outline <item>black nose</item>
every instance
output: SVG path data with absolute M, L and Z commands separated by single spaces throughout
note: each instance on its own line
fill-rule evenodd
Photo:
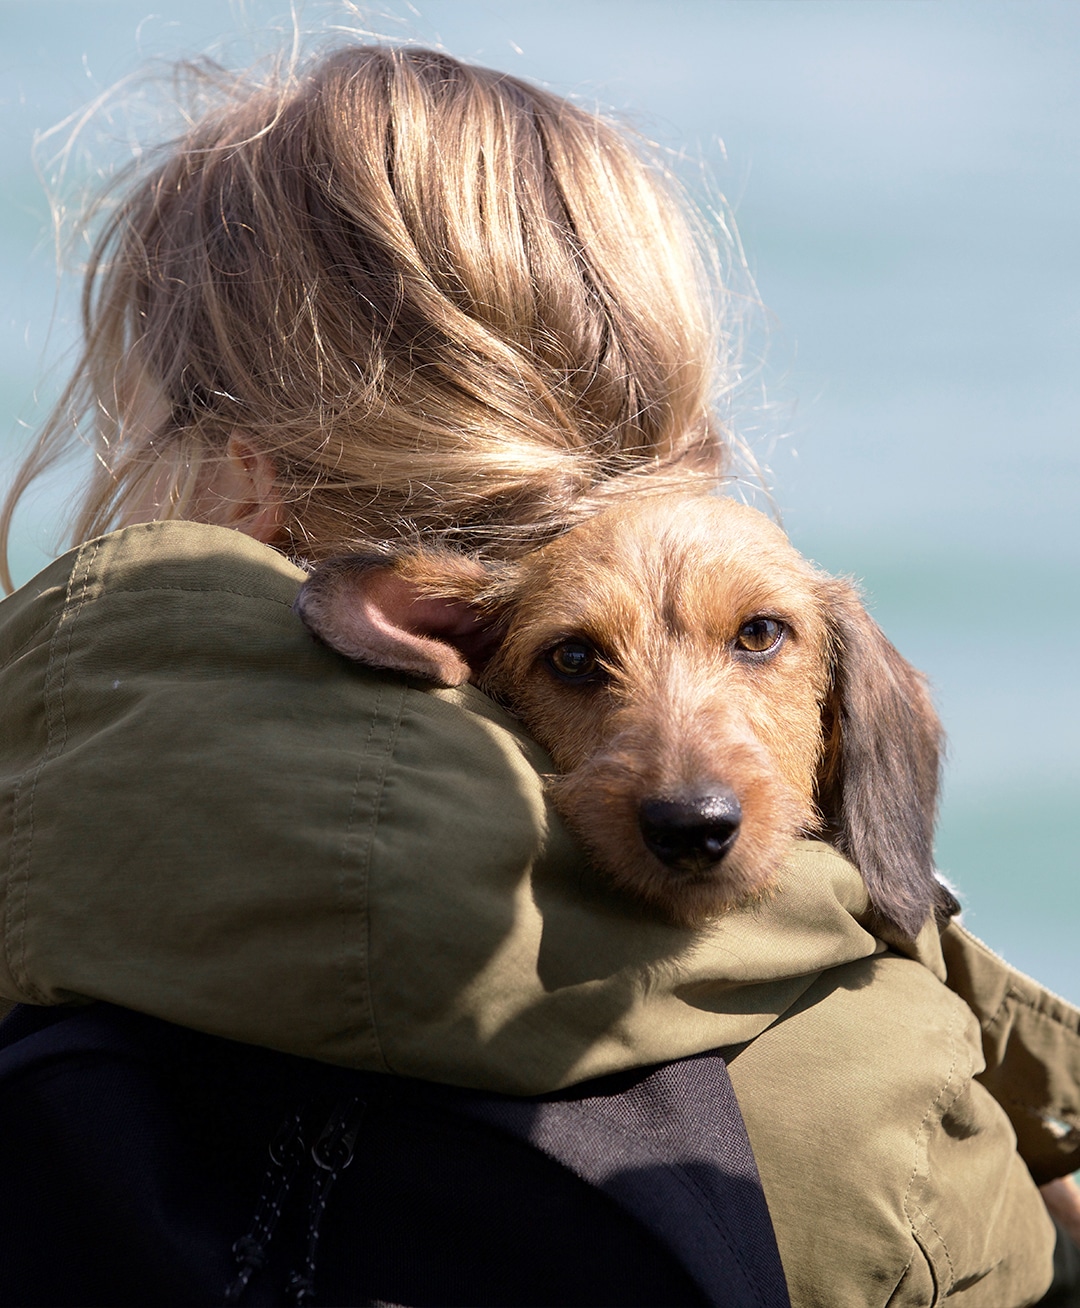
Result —
M 703 871 L 719 862 L 728 852 L 736 840 L 742 815 L 739 801 L 732 791 L 724 787 L 696 797 L 680 799 L 647 799 L 639 805 L 639 824 L 646 847 L 666 866 L 683 871 Z

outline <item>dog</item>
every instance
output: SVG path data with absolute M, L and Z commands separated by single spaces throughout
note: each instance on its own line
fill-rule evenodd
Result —
M 552 801 L 610 880 L 678 925 L 697 926 L 727 909 L 769 894 L 790 838 L 811 834 L 831 842 L 859 868 L 877 914 L 912 939 L 933 912 L 942 921 L 960 908 L 935 873 L 931 854 L 943 736 L 924 679 L 901 657 L 870 618 L 852 585 L 822 572 L 799 554 L 769 517 L 744 505 L 704 493 L 625 499 L 513 562 L 491 564 L 439 547 L 328 559 L 303 584 L 295 609 L 314 635 L 349 658 L 448 687 L 471 681 L 506 705 L 552 756 L 558 774 L 549 780 Z

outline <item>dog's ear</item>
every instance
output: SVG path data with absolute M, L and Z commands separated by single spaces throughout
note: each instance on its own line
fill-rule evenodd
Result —
M 959 905 L 934 872 L 933 847 L 943 736 L 924 678 L 902 658 L 867 613 L 853 587 L 833 579 L 823 583 L 823 599 L 832 642 L 832 684 L 824 709 L 824 750 L 817 799 L 830 839 L 860 869 L 875 909 L 905 935 L 914 939 L 932 911 L 944 919 L 958 911 Z
M 417 550 L 395 555 L 355 555 L 332 558 L 319 565 L 301 588 L 293 608 L 311 632 L 334 650 L 368 666 L 410 674 L 443 686 L 457 686 L 479 673 L 496 650 L 500 636 L 496 615 L 480 601 L 493 582 L 493 573 L 478 561 L 444 550 Z

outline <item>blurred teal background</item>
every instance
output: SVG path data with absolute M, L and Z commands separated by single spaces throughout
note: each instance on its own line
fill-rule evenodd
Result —
M 938 859 L 965 899 L 967 924 L 1010 960 L 1074 1001 L 1080 1000 L 1078 848 L 1080 841 L 1080 659 L 1080 371 L 1080 5 L 1073 0 L 605 0 L 481 3 L 477 0 L 419 0 L 363 10 L 360 24 L 383 35 L 415 38 L 613 108 L 665 145 L 685 152 L 684 179 L 703 199 L 722 191 L 733 207 L 764 306 L 750 354 L 768 340 L 768 357 L 743 391 L 734 419 L 770 470 L 777 503 L 797 545 L 828 568 L 861 578 L 877 618 L 906 655 L 930 674 L 951 741 Z M 286 4 L 200 0 L 0 0 L 0 471 L 6 477 L 61 376 L 73 318 L 71 286 L 57 298 L 47 206 L 29 159 L 33 134 L 72 113 L 146 57 L 190 54 L 246 31 L 261 49 Z M 72 477 L 56 478 L 19 517 L 14 553 L 20 581 L 49 556 Z M 301 23 L 358 22 L 340 5 L 308 4 Z M 123 156 L 124 141 L 104 141 L 99 159 Z M 247 39 L 223 46 L 244 61 Z

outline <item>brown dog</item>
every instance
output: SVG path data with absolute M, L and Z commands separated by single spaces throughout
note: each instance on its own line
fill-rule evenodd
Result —
M 770 519 L 740 504 L 711 496 L 666 496 L 631 501 L 601 513 L 513 564 L 485 565 L 447 550 L 416 549 L 393 556 L 353 556 L 324 563 L 302 588 L 296 608 L 314 634 L 352 659 L 452 686 L 469 679 L 507 704 L 551 755 L 560 774 L 550 785 L 554 803 L 612 880 L 687 926 L 768 891 L 789 840 L 799 832 L 821 834 L 859 866 L 876 909 L 906 935 L 915 935 L 932 911 L 947 915 L 958 906 L 934 874 L 931 851 L 939 768 L 940 727 L 921 676 L 903 660 L 868 616 L 851 586 L 822 573 L 800 556 Z

